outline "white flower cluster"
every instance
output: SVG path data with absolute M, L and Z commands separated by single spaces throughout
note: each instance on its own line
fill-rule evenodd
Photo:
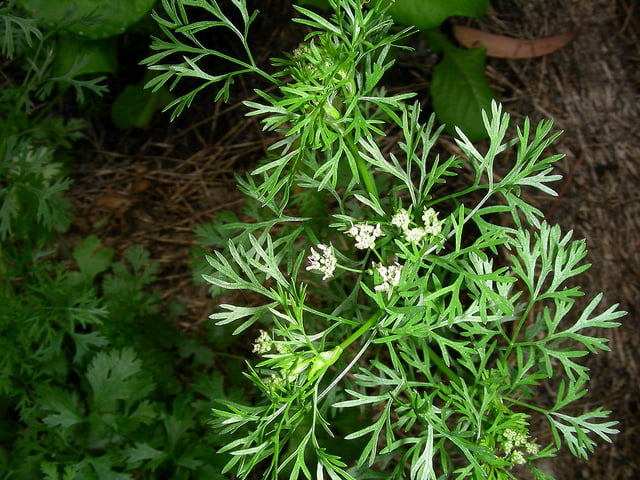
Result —
M 272 350 L 274 344 L 271 338 L 267 332 L 263 330 L 260 330 L 259 337 L 255 340 L 252 351 L 260 355 L 267 353 Z
M 252 352 L 259 355 L 263 355 L 274 351 L 280 354 L 286 353 L 290 353 L 291 351 L 290 347 L 286 343 L 279 341 L 275 341 L 270 337 L 269 333 L 263 330 L 259 330 L 260 334 L 253 344 L 253 348 Z
M 512 429 L 506 429 L 503 433 L 504 440 L 502 443 L 502 447 L 505 453 L 505 457 L 516 464 L 525 464 L 525 452 L 529 455 L 536 455 L 539 451 L 539 446 L 534 442 L 528 441 L 525 433 L 519 432 Z M 524 452 L 517 448 L 524 448 Z
M 402 269 L 402 265 L 395 263 L 394 265 L 386 266 L 379 264 L 374 264 L 374 265 L 383 282 L 373 288 L 377 291 L 382 291 L 389 292 L 391 287 L 394 287 L 398 285 L 400 280 Z
M 264 381 L 265 385 L 272 391 L 272 394 L 281 391 L 285 391 L 295 384 L 298 378 L 298 374 L 291 374 L 283 371 L 279 371 L 281 372 L 271 374 L 271 376 Z
M 396 226 L 400 228 L 401 230 L 406 231 L 409 227 L 410 221 L 411 223 L 411 218 L 408 212 L 404 208 L 400 208 L 392 218 L 391 223 Z
M 442 227 L 441 223 L 438 219 L 438 214 L 433 208 L 429 208 L 424 212 L 422 216 L 422 220 L 424 224 L 424 228 L 427 233 L 434 236 L 438 235 L 441 231 Z
M 391 223 L 399 228 L 403 231 L 406 241 L 410 243 L 417 244 L 421 241 L 428 235 L 435 236 L 439 234 L 442 228 L 441 222 L 437 219 L 437 212 L 432 208 L 427 209 L 422 216 L 424 227 L 416 227 L 410 228 L 411 218 L 410 213 L 401 207 L 392 218 Z
M 351 227 L 346 233 L 356 239 L 355 247 L 359 249 L 370 249 L 374 247 L 376 239 L 384 235 L 381 230 L 380 224 L 376 224 L 375 226 L 363 223 L 359 223 L 351 226 Z
M 315 247 L 322 252 L 321 253 L 311 248 L 311 255 L 309 255 L 307 259 L 308 263 L 306 270 L 317 270 L 324 274 L 323 281 L 331 277 L 332 277 L 337 264 L 332 245 L 319 244 Z

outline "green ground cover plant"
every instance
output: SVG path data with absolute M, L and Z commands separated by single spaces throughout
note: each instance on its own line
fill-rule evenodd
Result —
M 171 319 L 183 312 L 180 304 L 165 305 L 151 286 L 156 280 L 158 267 L 144 248 L 132 246 L 116 259 L 114 249 L 104 247 L 96 236 L 89 236 L 72 247 L 61 238 L 71 225 L 71 202 L 64 196 L 70 187 L 71 148 L 82 135 L 84 122 L 57 113 L 57 105 L 71 86 L 80 112 L 83 100 L 106 90 L 99 78 L 76 77 L 72 71 L 59 77 L 52 69 L 51 59 L 55 57 L 55 30 L 44 31 L 34 19 L 10 5 L 0 8 L 0 43 L 4 59 L 3 84 L 0 94 L 0 351 L 0 476 L 3 480 L 60 479 L 118 480 L 151 478 L 218 479 L 224 458 L 214 452 L 222 446 L 208 424 L 213 400 L 226 396 L 221 371 L 213 371 L 213 351 L 180 332 Z M 229 394 L 238 401 L 244 394 L 238 387 Z
M 84 0 L 72 2 L 64 0 L 15 0 L 2 8 L 3 28 L 3 53 L 12 60 L 16 48 L 23 53 L 18 60 L 25 64 L 27 75 L 22 84 L 5 90 L 5 94 L 17 91 L 23 96 L 23 101 L 41 100 L 53 93 L 61 96 L 67 88 L 74 87 L 80 101 L 84 101 L 84 95 L 89 92 L 101 94 L 106 91 L 105 78 L 122 75 L 118 54 L 119 44 L 123 34 L 133 32 L 148 35 L 147 29 L 155 25 L 150 19 L 149 12 L 157 0 L 134 0 L 125 4 L 99 0 Z M 150 72 L 146 72 L 147 77 L 136 79 L 137 83 L 126 86 L 122 92 L 118 92 L 111 106 L 111 119 L 118 128 L 140 127 L 147 128 L 155 112 L 167 104 L 173 97 L 165 90 L 151 92 L 143 88 Z M 29 47 L 36 38 L 35 49 L 24 50 L 24 46 Z
M 160 303 L 155 295 L 146 291 L 145 286 L 154 280 L 153 266 L 144 250 L 134 247 L 127 251 L 123 262 L 112 262 L 112 250 L 101 248 L 96 237 L 90 237 L 73 251 L 77 269 L 41 259 L 26 272 L 9 271 L 11 280 L 20 279 L 20 285 L 4 286 L 0 311 L 0 328 L 2 347 L 0 394 L 3 426 L 1 456 L 2 478 L 20 479 L 41 478 L 153 478 L 157 475 L 168 475 L 174 478 L 198 478 L 200 474 L 215 479 L 214 436 L 207 433 L 206 423 L 211 400 L 208 395 L 218 398 L 223 393 L 220 376 L 191 372 L 195 380 L 188 391 L 176 379 L 179 369 L 185 374 L 210 360 L 198 347 L 161 320 L 158 310 Z M 196 435 L 199 439 L 198 447 L 191 445 Z M 102 279 L 97 286 L 95 280 L 100 274 Z
M 555 196 L 553 163 L 562 157 L 545 153 L 558 134 L 548 120 L 532 126 L 528 119 L 511 134 L 509 116 L 496 101 L 482 116 L 488 142 L 480 149 L 458 128 L 456 142 L 463 155 L 443 158 L 431 152 L 441 132 L 432 116 L 426 123 L 412 93 L 388 95 L 380 83 L 393 64 L 392 53 L 413 30 L 395 28 L 384 1 L 330 0 L 330 16 L 296 5 L 297 21 L 310 29 L 301 46 L 273 61 L 268 69 L 257 64 L 249 47 L 250 27 L 258 12 L 250 12 L 244 0 L 163 0 L 164 13 L 155 15 L 164 35 L 153 42 L 155 53 L 144 62 L 158 74 L 148 87 L 178 90 L 185 79 L 199 79 L 201 85 L 178 96 L 170 105 L 176 117 L 207 87 L 218 86 L 217 98 L 227 98 L 237 76 L 249 73 L 259 76 L 271 87 L 257 90 L 258 100 L 245 102 L 249 115 L 260 116 L 265 129 L 281 133 L 269 155 L 250 177 L 237 179 L 248 200 L 243 221 L 226 214 L 221 221 L 201 228 L 200 233 L 223 245 L 206 258 L 211 267 L 205 278 L 218 292 L 238 291 L 237 302 L 223 302 L 211 318 L 222 326 L 233 325 L 235 335 L 253 333 L 255 361 L 248 362 L 245 374 L 257 391 L 250 403 L 220 399 L 214 411 L 214 426 L 225 441 L 220 453 L 231 454 L 222 472 L 242 478 L 382 479 L 517 478 L 520 468 L 528 468 L 537 479 L 551 479 L 538 462 L 566 447 L 576 456 L 586 458 L 599 440 L 610 441 L 617 425 L 603 408 L 577 412 L 571 404 L 585 395 L 590 372 L 580 361 L 587 354 L 609 349 L 596 329 L 616 327 L 623 311 L 600 305 L 601 295 L 591 296 L 582 312 L 572 307 L 583 294 L 577 280 L 587 268 L 585 242 L 547 223 L 539 209 L 522 199 L 524 188 Z M 203 43 L 198 34 L 211 28 L 237 39 L 242 56 L 232 56 Z M 399 129 L 402 139 L 390 152 L 382 147 L 386 130 Z M 207 74 L 203 64 L 218 59 L 233 67 L 225 73 Z M 512 148 L 516 158 L 506 171 L 497 161 Z M 190 21 L 194 8 L 206 11 L 212 20 Z M 469 179 L 463 188 L 447 189 L 454 177 Z M 537 438 L 540 424 L 550 433 L 548 442 Z
M 102 247 L 96 237 L 90 236 L 73 250 L 75 268 L 49 261 L 44 253 L 27 271 L 9 271 L 9 279 L 20 280 L 20 285 L 4 285 L 0 305 L 0 338 L 3 354 L 0 363 L 0 407 L 3 429 L 0 453 L 1 479 L 49 479 L 219 478 L 221 457 L 214 452 L 221 446 L 207 424 L 213 399 L 225 397 L 221 374 L 209 370 L 213 363 L 212 352 L 182 334 L 160 315 L 161 303 L 156 292 L 149 291 L 148 285 L 155 281 L 156 266 L 143 248 L 133 247 L 126 251 L 122 261 L 113 261 L 113 250 Z M 190 378 L 188 386 L 177 378 L 181 376 Z

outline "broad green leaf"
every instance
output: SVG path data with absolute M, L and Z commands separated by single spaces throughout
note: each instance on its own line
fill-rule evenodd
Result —
M 54 387 L 43 388 L 40 392 L 41 397 L 38 402 L 41 408 L 50 413 L 42 419 L 43 423 L 53 428 L 59 428 L 64 430 L 83 421 L 83 416 L 77 404 L 77 398 L 74 402 L 74 396 L 70 393 L 60 388 Z
M 489 7 L 489 0 L 396 0 L 392 4 L 388 11 L 396 22 L 406 25 L 413 25 L 420 29 L 430 29 L 438 27 L 446 19 L 453 16 L 463 16 L 475 18 L 481 18 Z
M 148 400 L 142 400 L 137 407 L 128 417 L 131 422 L 138 422 L 145 425 L 153 423 L 159 416 L 157 404 L 153 403 Z
M 107 411 L 115 409 L 119 400 L 132 403 L 145 397 L 155 389 L 152 382 L 144 372 L 142 362 L 132 349 L 128 348 L 120 351 L 100 352 L 94 358 L 88 368 L 86 376 L 93 393 L 93 407 L 98 411 Z
M 107 338 L 98 332 L 94 331 L 95 332 L 83 333 L 71 332 L 70 335 L 73 340 L 76 349 L 73 359 L 73 363 L 76 364 L 80 363 L 85 356 L 93 350 L 98 348 L 107 346 L 109 342 Z
M 78 35 L 85 36 L 90 39 L 102 39 L 122 34 L 126 29 L 137 22 L 150 11 L 156 0 L 131 0 L 123 1 L 101 0 L 18 0 L 17 4 L 32 14 L 39 23 L 48 26 L 66 26 L 67 30 Z
M 76 246 L 73 251 L 73 256 L 77 263 L 80 270 L 80 274 L 85 282 L 91 283 L 97 275 L 108 269 L 111 264 L 111 260 L 113 256 L 113 248 L 101 248 L 101 244 L 100 239 L 94 235 L 90 235 Z
M 53 64 L 53 73 L 58 76 L 63 76 L 71 72 L 73 77 L 77 77 L 84 74 L 109 73 L 116 73 L 118 66 L 116 38 L 111 38 L 95 40 L 84 38 L 77 35 L 69 34 L 59 36 L 57 40 L 56 49 L 56 55 Z
M 443 57 L 440 63 L 434 68 L 431 86 L 432 104 L 436 116 L 450 134 L 455 134 L 455 127 L 460 128 L 471 141 L 476 141 L 487 137 L 487 132 L 482 119 L 482 110 L 490 111 L 492 100 L 495 96 L 485 77 L 485 54 L 483 49 L 465 50 L 457 49 L 445 40 L 438 43 L 443 52 Z M 428 36 L 428 40 L 435 39 L 442 40 L 444 36 L 432 34 Z
M 133 473 L 121 473 L 116 470 L 121 470 L 115 465 L 114 456 L 108 453 L 99 457 L 88 457 L 81 463 L 86 463 L 94 472 L 89 473 L 85 468 L 84 475 L 79 475 L 75 478 L 90 478 L 100 480 L 134 480 L 134 476 Z
M 156 460 L 160 459 L 166 455 L 165 453 L 152 447 L 145 443 L 136 443 L 135 446 L 127 448 L 122 451 L 122 455 L 126 458 L 126 462 L 131 465 L 135 465 L 148 460 Z
M 143 88 L 147 80 L 145 79 L 142 83 L 135 85 L 128 85 L 115 99 L 111 107 L 111 118 L 114 124 L 119 128 L 129 128 L 134 127 L 143 128 L 147 128 L 155 112 L 162 109 L 175 98 L 167 89 L 163 87 L 153 91 Z
M 44 475 L 44 480 L 74 480 L 77 476 L 77 472 L 73 465 L 64 465 L 62 472 L 59 471 L 57 462 L 50 462 L 46 461 L 41 463 L 41 471 Z
M 412 25 L 420 29 L 429 29 L 438 27 L 448 18 L 454 16 L 464 16 L 474 18 L 481 18 L 489 8 L 489 0 L 395 0 L 391 5 L 388 12 L 397 23 L 405 25 Z M 312 6 L 326 11 L 331 8 L 328 0 L 299 0 L 297 4 Z
M 195 426 L 196 411 L 192 408 L 190 404 L 192 400 L 190 396 L 183 395 L 178 397 L 174 400 L 171 413 L 165 415 L 164 422 L 164 427 L 167 437 L 167 442 L 168 448 L 172 450 L 183 440 L 188 438 L 189 433 Z

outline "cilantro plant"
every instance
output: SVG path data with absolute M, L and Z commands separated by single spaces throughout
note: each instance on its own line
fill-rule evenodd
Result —
M 445 124 L 445 131 L 455 136 L 456 128 L 460 128 L 468 138 L 474 141 L 485 139 L 487 135 L 482 119 L 482 111 L 490 109 L 492 99 L 496 97 L 485 75 L 486 52 L 484 48 L 474 48 L 469 50 L 457 48 L 441 31 L 442 24 L 448 19 L 455 17 L 481 18 L 488 10 L 490 5 L 488 0 L 395 0 L 389 5 L 388 13 L 396 23 L 418 28 L 429 49 L 441 59 L 432 70 L 429 87 L 430 105 L 439 122 Z M 299 0 L 300 5 L 312 5 L 326 10 L 330 9 L 329 0 Z
M 297 5 L 297 22 L 310 27 L 302 45 L 266 67 L 257 64 L 249 48 L 249 28 L 257 13 L 250 13 L 244 0 L 162 0 L 166 15 L 154 15 L 165 34 L 152 45 L 157 52 L 145 61 L 158 75 L 148 86 L 178 88 L 186 78 L 202 82 L 170 104 L 177 116 L 207 86 L 218 85 L 217 98 L 227 98 L 235 77 L 248 72 L 259 76 L 271 87 L 256 90 L 259 100 L 245 102 L 249 115 L 261 117 L 265 129 L 281 133 L 267 157 L 250 177 L 238 180 L 247 197 L 246 221 L 235 220 L 203 227 L 199 232 L 227 242 L 207 257 L 211 268 L 204 278 L 220 292 L 239 291 L 235 303 L 222 303 L 212 317 L 219 325 L 235 325 L 235 334 L 256 335 L 246 375 L 259 391 L 250 404 L 220 399 L 213 424 L 227 440 L 221 451 L 231 455 L 223 470 L 247 479 L 255 470 L 261 478 L 324 479 L 388 478 L 392 479 L 513 478 L 524 465 L 537 479 L 552 478 L 538 467 L 538 460 L 554 456 L 563 447 L 583 458 L 593 451 L 597 438 L 610 442 L 616 424 L 602 408 L 578 412 L 572 403 L 584 396 L 590 372 L 579 360 L 587 354 L 609 349 L 595 328 L 613 328 L 624 312 L 600 306 L 601 294 L 587 301 L 582 312 L 572 308 L 582 294 L 576 278 L 587 269 L 585 243 L 544 220 L 541 211 L 520 197 L 524 188 L 555 196 L 553 163 L 562 156 L 544 153 L 557 136 L 548 120 L 532 126 L 527 118 L 510 139 L 510 118 L 496 102 L 483 116 L 489 142 L 478 149 L 460 130 L 456 142 L 463 155 L 445 159 L 431 152 L 442 130 L 422 121 L 419 103 L 408 102 L 412 94 L 387 95 L 380 83 L 393 62 L 390 54 L 412 30 L 397 30 L 386 13 L 389 1 L 329 0 L 333 11 L 329 18 Z M 204 43 L 198 34 L 209 27 L 237 38 L 243 57 L 234 57 Z M 207 74 L 204 65 L 214 59 L 235 67 L 225 73 Z M 389 150 L 385 145 L 385 132 L 398 130 L 401 140 Z M 499 161 L 507 149 L 515 149 L 515 159 L 506 171 Z M 195 9 L 202 9 L 211 19 L 191 21 Z

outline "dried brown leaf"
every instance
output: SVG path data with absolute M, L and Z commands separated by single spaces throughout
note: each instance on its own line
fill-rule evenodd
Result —
M 579 34 L 583 29 L 580 27 L 572 31 L 553 36 L 532 40 L 519 39 L 500 35 L 493 34 L 465 26 L 454 25 L 453 31 L 454 35 L 458 42 L 467 48 L 486 48 L 486 54 L 491 57 L 517 59 L 537 57 L 547 55 L 563 47 Z

